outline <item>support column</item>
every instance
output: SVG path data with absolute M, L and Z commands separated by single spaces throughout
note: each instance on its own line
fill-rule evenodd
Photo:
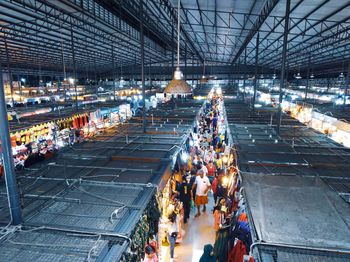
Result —
M 10 66 L 10 61 L 8 47 L 6 37 L 5 39 L 5 47 L 6 55 L 7 69 L 9 77 L 9 82 L 11 94 L 11 99 L 13 108 L 15 107 L 14 100 L 14 92 L 13 83 L 12 72 Z
M 347 93 L 350 83 L 350 61 L 349 61 L 347 73 L 345 85 L 344 95 L 343 106 L 347 105 L 346 104 L 346 99 Z
M 67 79 L 66 72 L 65 59 L 63 45 L 63 41 L 61 36 L 61 55 L 62 59 L 63 73 L 63 84 L 61 81 L 61 88 L 63 85 L 63 89 L 64 101 L 65 102 L 67 101 L 66 94 L 66 83 Z
M 245 99 L 246 85 L 246 70 L 247 66 L 246 65 L 247 49 L 245 47 L 244 60 L 244 68 L 243 83 L 243 103 Z
M 112 61 L 113 67 L 112 65 L 113 71 L 112 75 L 113 79 L 113 101 L 116 101 L 116 74 L 115 62 L 114 53 L 114 45 L 112 43 Z
M 327 78 L 327 89 L 326 91 L 328 94 L 330 85 L 330 80 L 331 79 Z
M 285 19 L 284 29 L 283 42 L 281 69 L 280 87 L 279 92 L 279 100 L 278 111 L 277 128 L 277 132 L 278 136 L 280 134 L 280 130 L 282 119 L 282 102 L 283 96 L 282 91 L 284 87 L 285 77 L 286 58 L 287 50 L 287 45 L 289 29 L 289 22 L 290 8 L 291 0 L 287 0 L 286 4 Z
M 9 128 L 7 116 L 7 110 L 6 106 L 3 79 L 2 69 L 0 63 L 0 134 L 3 163 L 5 174 L 6 187 L 11 216 L 11 225 L 17 225 L 22 223 L 22 217 L 19 198 L 18 190 L 16 180 L 16 176 L 13 159 L 10 137 L 9 132 Z
M 192 71 L 192 88 L 194 85 L 194 81 L 195 69 L 194 71 L 195 68 L 194 63 L 194 59 L 192 56 L 192 63 L 191 67 Z
M 307 83 L 305 89 L 305 95 L 304 100 L 306 103 L 307 99 L 308 91 L 310 88 L 310 69 L 311 59 L 311 55 L 309 55 L 308 60 L 307 78 Z
M 143 9 L 143 0 L 141 0 L 140 3 L 140 30 L 141 50 L 141 54 L 140 52 L 141 60 L 141 75 L 142 87 L 142 91 L 143 111 L 143 132 L 146 133 L 146 115 L 145 96 L 145 86 L 144 67 L 144 29 L 143 22 L 144 24 Z
M 98 95 L 98 86 L 99 84 L 97 78 L 97 73 L 96 64 L 96 60 L 94 57 L 94 78 L 95 90 L 95 94 Z
M 152 81 L 151 77 L 152 79 L 151 74 L 151 65 L 152 61 L 151 60 L 151 55 L 149 58 L 149 65 L 148 70 L 149 68 L 149 75 L 148 73 L 149 77 L 149 90 L 153 89 L 152 88 Z
M 184 76 L 185 82 L 187 79 L 187 44 L 185 44 L 185 56 L 184 57 L 185 61 Z
M 172 41 L 173 39 L 171 49 L 172 58 L 172 62 L 171 60 L 172 64 L 172 71 L 174 74 L 175 69 L 174 65 L 175 59 L 174 44 L 175 40 L 174 42 L 175 38 L 174 40 L 174 27 L 172 27 Z
M 74 81 L 73 81 L 75 93 L 75 108 L 77 112 L 78 110 L 78 103 L 77 86 L 77 77 L 76 66 L 75 53 L 74 42 L 73 27 L 71 27 L 71 45 L 72 51 L 73 65 L 73 69 Z
M 255 104 L 256 96 L 258 85 L 258 66 L 259 60 L 258 62 L 259 48 L 259 31 L 257 34 L 256 42 L 256 46 L 255 63 L 255 69 L 254 86 L 254 91 L 252 104 L 252 108 L 254 111 L 255 107 Z

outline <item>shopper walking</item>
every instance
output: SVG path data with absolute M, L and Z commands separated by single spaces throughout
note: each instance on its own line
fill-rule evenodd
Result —
M 201 215 L 200 208 L 200 206 L 203 205 L 203 207 L 202 211 L 205 212 L 206 210 L 206 205 L 208 202 L 208 190 L 210 189 L 211 185 L 209 180 L 207 176 L 205 176 L 203 170 L 198 170 L 198 174 L 194 183 L 193 188 L 194 189 L 196 189 L 195 205 L 197 206 L 197 214 L 194 216 L 197 217 Z
M 174 257 L 174 252 L 176 240 L 179 232 L 179 217 L 174 211 L 169 217 L 168 233 L 168 237 L 170 245 L 170 262 L 173 262 Z
M 215 177 L 216 171 L 217 171 L 215 165 L 214 165 L 212 160 L 210 160 L 206 167 L 208 171 L 208 177 L 211 183 L 212 183 Z
M 190 184 L 190 177 L 187 181 L 187 177 L 183 175 L 182 182 L 179 187 L 179 198 L 182 203 L 183 203 L 184 215 L 184 224 L 186 224 L 190 216 L 191 204 L 192 192 Z

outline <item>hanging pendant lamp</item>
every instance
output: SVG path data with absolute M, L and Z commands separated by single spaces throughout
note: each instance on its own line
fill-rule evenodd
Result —
M 180 69 L 179 63 L 180 57 L 180 0 L 178 0 L 178 19 L 177 28 L 178 32 L 177 39 L 177 66 L 173 76 L 173 78 L 166 87 L 164 91 L 164 93 L 169 94 L 181 94 L 179 95 L 191 94 L 192 92 L 190 87 L 187 83 L 183 78 L 183 74 Z
M 203 63 L 203 74 L 201 78 L 200 79 L 200 83 L 203 84 L 207 83 L 208 81 L 208 79 L 205 75 L 205 60 Z

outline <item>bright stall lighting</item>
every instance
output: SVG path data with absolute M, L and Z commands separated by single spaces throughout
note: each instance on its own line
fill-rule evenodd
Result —
M 189 157 L 188 153 L 186 152 L 182 152 L 181 155 L 181 159 L 183 162 L 187 162 Z

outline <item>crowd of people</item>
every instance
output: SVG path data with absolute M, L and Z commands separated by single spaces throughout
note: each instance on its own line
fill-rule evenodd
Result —
M 227 132 L 224 119 L 222 98 L 214 94 L 211 99 L 206 102 L 197 120 L 197 124 L 187 140 L 187 152 L 181 152 L 186 157 L 180 157 L 180 165 L 176 165 L 171 181 L 171 193 L 172 207 L 168 213 L 167 244 L 170 249 L 170 261 L 176 258 L 175 245 L 181 241 L 184 235 L 182 224 L 190 223 L 190 212 L 195 212 L 194 219 L 199 219 L 204 212 L 212 213 L 214 222 L 212 226 L 215 233 L 215 241 L 204 246 L 204 252 L 199 262 L 222 261 L 243 261 L 243 256 L 248 254 L 251 242 L 250 231 L 243 203 L 239 198 L 240 181 L 231 149 L 228 145 Z M 157 252 L 153 249 L 148 249 L 151 251 L 151 256 L 143 261 L 156 262 Z M 213 201 L 213 210 L 207 210 L 208 201 Z M 241 248 L 238 249 L 237 242 Z M 150 253 L 146 249 L 146 254 Z

